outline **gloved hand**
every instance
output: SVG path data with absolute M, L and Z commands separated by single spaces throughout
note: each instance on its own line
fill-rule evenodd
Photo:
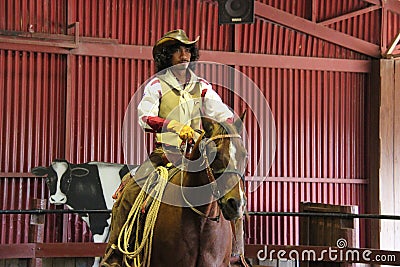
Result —
M 168 123 L 167 128 L 170 132 L 171 131 L 178 133 L 180 138 L 185 141 L 185 140 L 189 140 L 193 138 L 194 134 L 194 130 L 190 127 L 191 126 L 185 125 L 175 120 L 172 120 Z

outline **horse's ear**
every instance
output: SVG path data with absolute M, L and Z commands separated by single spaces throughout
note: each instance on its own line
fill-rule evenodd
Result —
M 201 121 L 202 119 L 202 123 L 203 129 L 205 132 L 205 136 L 209 138 L 210 136 L 211 138 L 214 129 L 214 125 L 215 123 L 212 119 L 205 117 L 202 116 Z
M 247 111 L 247 110 L 246 108 L 242 114 L 241 113 L 240 119 L 237 119 L 234 123 L 234 125 L 238 133 L 242 133 L 243 129 L 243 126 Z

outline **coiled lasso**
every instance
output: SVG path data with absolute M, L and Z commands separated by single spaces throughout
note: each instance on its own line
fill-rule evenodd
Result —
M 168 181 L 168 170 L 163 167 L 157 167 L 156 171 L 151 174 L 147 179 L 142 189 L 136 199 L 129 213 L 126 221 L 122 228 L 118 237 L 118 248 L 124 255 L 124 262 L 126 266 L 131 266 L 137 267 L 150 266 L 151 253 L 154 228 L 162 198 Z M 152 190 L 151 196 L 153 200 L 148 210 L 141 240 L 139 235 L 140 227 L 140 217 L 142 208 L 145 201 L 149 197 L 147 193 L 153 185 L 154 179 L 158 176 L 159 177 L 158 181 Z M 135 233 L 134 251 L 129 251 L 130 244 L 128 243 L 134 231 Z M 132 266 L 128 262 L 128 259 L 133 260 Z

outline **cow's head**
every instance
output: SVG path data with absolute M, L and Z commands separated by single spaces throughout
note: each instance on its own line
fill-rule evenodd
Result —
M 83 176 L 90 172 L 86 169 L 80 167 L 72 168 L 70 163 L 65 160 L 54 160 L 49 167 L 43 167 L 41 166 L 33 168 L 31 171 L 34 175 L 39 176 L 47 176 L 46 183 L 50 192 L 50 196 L 49 200 L 51 204 L 57 205 L 66 203 L 69 190 L 72 180 L 73 176 Z

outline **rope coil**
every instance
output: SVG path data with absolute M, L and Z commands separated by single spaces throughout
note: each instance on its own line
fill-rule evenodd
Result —
M 157 167 L 156 171 L 151 174 L 146 181 L 142 189 L 136 199 L 129 213 L 126 221 L 122 228 L 118 237 L 118 248 L 124 255 L 123 259 L 126 266 L 142 267 L 143 266 L 150 266 L 151 252 L 152 247 L 153 233 L 163 195 L 168 182 L 168 170 L 163 167 Z M 143 205 L 148 197 L 152 197 L 153 200 L 148 210 L 143 229 L 142 237 L 140 239 L 140 217 Z M 131 238 L 134 233 L 135 235 L 135 241 L 133 251 L 129 251 Z M 149 195 L 145 192 L 150 192 L 150 188 L 154 186 L 151 194 Z M 128 259 L 133 261 L 132 265 L 128 264 Z M 154 185 L 154 181 L 158 178 L 158 182 Z

